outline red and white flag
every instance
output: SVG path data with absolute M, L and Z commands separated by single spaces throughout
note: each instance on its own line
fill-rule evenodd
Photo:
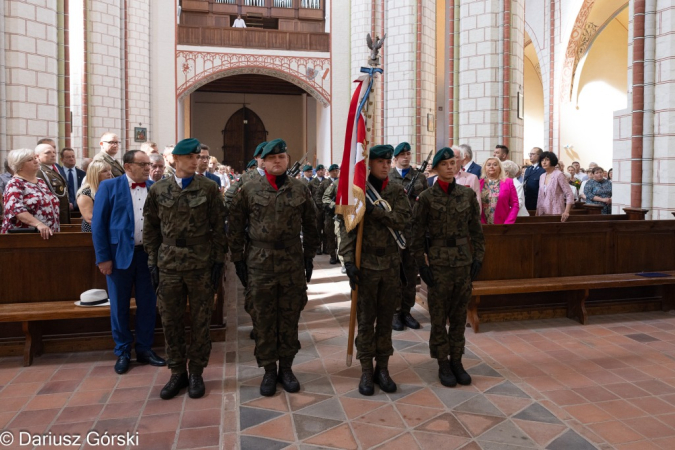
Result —
M 353 230 L 360 222 L 365 214 L 366 168 L 367 151 L 366 146 L 366 120 L 362 110 L 364 104 L 363 97 L 370 91 L 368 88 L 369 76 L 365 75 L 355 80 L 357 86 L 351 100 L 346 130 L 343 158 L 341 168 L 341 174 L 336 197 L 336 213 L 342 214 L 347 232 Z

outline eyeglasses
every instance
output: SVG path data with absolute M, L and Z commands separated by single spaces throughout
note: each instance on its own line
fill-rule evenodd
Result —
M 152 163 L 146 162 L 148 163 L 140 162 L 133 162 L 130 164 L 134 164 L 144 167 L 142 168 L 151 167 L 152 165 Z
M 121 143 L 118 141 L 103 141 L 103 142 L 108 144 L 111 145 L 118 145 Z
M 211 157 L 207 155 L 205 156 L 206 155 L 203 155 L 199 156 L 199 159 L 204 160 L 209 160 L 210 158 Z

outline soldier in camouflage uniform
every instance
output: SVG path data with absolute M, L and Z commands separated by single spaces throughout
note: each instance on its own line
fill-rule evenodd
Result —
M 393 354 L 392 337 L 392 317 L 401 295 L 400 262 L 399 247 L 388 228 L 397 231 L 403 231 L 410 220 L 410 206 L 401 185 L 389 182 L 388 174 L 390 170 L 393 147 L 389 145 L 378 145 L 370 149 L 368 162 L 370 170 L 368 180 L 379 194 L 391 207 L 391 212 L 367 202 L 366 213 L 363 225 L 363 238 L 360 269 L 355 267 L 355 251 L 357 235 L 357 228 L 347 234 L 344 225 L 341 229 L 342 239 L 339 251 L 343 258 L 352 289 L 358 284 L 358 335 L 356 340 L 357 354 L 363 370 L 358 391 L 363 395 L 372 395 L 374 391 L 374 382 L 378 383 L 381 389 L 386 392 L 395 392 L 397 388 L 388 371 L 388 359 Z M 373 372 L 373 357 L 378 365 Z
M 429 343 L 431 357 L 438 360 L 440 381 L 444 386 L 453 387 L 458 383 L 465 385 L 471 384 L 471 376 L 464 370 L 461 360 L 464 351 L 467 307 L 472 291 L 472 281 L 480 271 L 485 250 L 485 243 L 480 220 L 480 210 L 474 191 L 455 182 L 454 174 L 459 168 L 451 149 L 443 148 L 436 153 L 431 167 L 438 172 L 438 179 L 434 186 L 422 193 L 415 203 L 413 215 L 413 238 L 411 248 L 422 278 L 428 286 L 428 302 L 431 321 L 431 331 Z M 425 252 L 429 262 L 427 267 Z M 446 331 L 448 319 L 450 326 Z
M 324 231 L 324 223 L 325 213 L 322 202 L 322 192 L 320 192 L 321 184 L 326 180 L 325 173 L 325 167 L 320 163 L 316 168 L 316 177 L 311 179 L 308 186 L 317 210 L 317 230 L 319 234 L 320 246 L 317 251 L 317 255 L 326 254 L 328 253 L 326 249 L 326 237 Z
M 343 220 L 341 215 L 335 215 L 335 203 L 339 181 L 337 178 L 332 184 L 327 187 L 322 198 L 324 207 L 327 211 L 326 226 L 328 228 L 332 228 L 336 243 L 335 251 L 336 249 L 337 258 L 342 266 L 341 270 L 343 274 L 347 272 L 344 266 L 344 259 L 340 253 L 341 237 L 341 224 Z
M 309 184 L 313 177 L 312 178 L 313 173 L 313 169 L 311 165 L 305 165 L 302 169 L 302 174 L 300 178 L 301 181 L 307 185 L 309 185 Z
M 418 270 L 408 246 L 401 253 L 403 269 L 408 283 L 402 289 L 401 300 L 393 317 L 393 330 L 402 331 L 405 326 L 414 329 L 420 329 L 420 323 L 409 313 L 415 304 Z M 418 171 L 411 167 L 411 146 L 406 142 L 401 142 L 394 151 L 394 160 L 395 166 L 390 172 L 389 177 L 392 183 L 398 183 L 412 191 L 408 193 L 408 199 L 412 201 L 429 186 L 424 174 L 420 173 L 412 187 L 408 188 Z M 405 234 L 406 242 L 410 242 L 412 238 L 412 221 L 406 226 Z M 412 203 L 410 207 L 412 213 Z
M 287 176 L 288 158 L 285 142 L 279 138 L 268 143 L 261 154 L 265 167 L 265 175 L 243 185 L 233 202 L 230 211 L 228 238 L 231 249 L 231 258 L 241 282 L 248 289 L 246 310 L 252 316 L 256 342 L 255 353 L 258 365 L 265 368 L 265 372 L 260 388 L 261 395 L 272 396 L 276 391 L 276 385 L 279 381 L 287 392 L 297 392 L 301 387 L 291 368 L 293 360 L 300 347 L 298 336 L 298 324 L 301 312 L 307 302 L 307 285 L 313 272 L 313 261 L 318 243 L 315 207 L 308 188 L 299 181 Z
M 336 251 L 337 248 L 336 243 L 335 220 L 334 221 L 335 211 L 335 197 L 336 191 L 332 191 L 333 195 L 325 199 L 324 195 L 327 189 L 332 185 L 337 182 L 339 173 L 339 166 L 333 163 L 329 168 L 329 176 L 324 179 L 319 186 L 314 196 L 317 209 L 324 212 L 322 216 L 323 221 L 318 221 L 318 226 L 323 229 L 324 241 L 324 253 L 330 255 L 329 263 L 333 265 L 338 263 Z
M 264 176 L 263 164 L 262 159 L 260 156 L 264 147 L 268 142 L 262 142 L 257 146 L 253 156 L 256 163 L 255 169 L 245 171 L 238 180 L 232 183 L 230 187 L 225 191 L 224 198 L 226 216 L 229 216 L 229 209 L 235 196 L 241 187 L 242 186 L 249 181 L 257 178 L 256 175 L 260 177 Z
M 208 364 L 211 348 L 209 325 L 214 305 L 214 296 L 222 279 L 226 249 L 224 208 L 217 184 L 205 177 L 195 177 L 200 151 L 200 143 L 195 139 L 185 139 L 178 143 L 173 150 L 176 166 L 175 176 L 163 179 L 153 185 L 148 194 L 144 209 L 143 243 L 148 256 L 148 264 L 157 293 L 159 310 L 165 336 L 169 366 L 172 376 L 159 395 L 164 399 L 172 398 L 187 386 L 190 398 L 198 398 L 204 395 L 203 370 Z M 191 320 L 191 343 L 186 350 L 184 319 L 188 297 Z

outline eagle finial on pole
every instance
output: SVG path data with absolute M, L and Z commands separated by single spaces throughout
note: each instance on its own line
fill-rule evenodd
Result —
M 368 64 L 373 67 L 376 67 L 380 65 L 379 54 L 379 50 L 383 45 L 386 38 L 386 32 L 381 40 L 378 35 L 376 36 L 374 42 L 370 34 L 367 35 L 367 43 L 368 47 L 371 51 L 369 61 L 368 59 Z

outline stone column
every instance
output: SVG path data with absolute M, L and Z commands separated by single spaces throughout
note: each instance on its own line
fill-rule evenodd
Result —
M 522 163 L 523 121 L 517 117 L 518 92 L 522 92 L 523 72 L 524 0 L 461 0 L 460 6 L 459 115 L 459 143 L 468 143 L 473 148 L 475 161 L 482 163 L 487 157 L 492 155 L 495 145 L 504 143 L 511 151 L 511 160 Z

